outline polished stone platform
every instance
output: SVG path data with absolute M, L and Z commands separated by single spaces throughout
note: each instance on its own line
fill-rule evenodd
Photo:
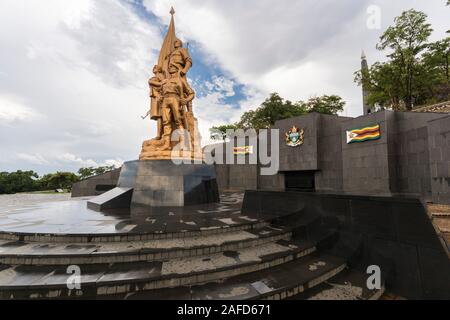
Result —
M 166 238 L 169 233 L 171 238 L 176 234 L 192 235 L 197 233 L 210 234 L 226 231 L 250 229 L 255 225 L 263 223 L 264 219 L 256 217 L 251 217 L 251 214 L 242 215 L 240 211 L 243 199 L 243 193 L 224 193 L 219 203 L 215 203 L 195 206 L 188 206 L 181 208 L 158 208 L 158 215 L 150 214 L 143 209 L 136 214 L 131 214 L 129 209 L 110 209 L 100 212 L 88 208 L 86 204 L 89 198 L 75 199 L 67 201 L 44 203 L 38 203 L 24 207 L 0 208 L 0 238 L 6 239 L 10 236 L 28 236 L 30 240 L 41 236 L 41 240 L 53 241 L 52 236 L 61 240 L 74 241 L 69 236 L 78 237 L 75 242 L 90 242 L 97 237 L 98 242 L 102 241 L 101 237 L 108 237 L 108 241 L 116 241 L 127 240 L 142 240 Z M 119 235 L 123 238 L 113 238 Z M 270 214 L 266 217 L 270 220 Z M 141 237 L 146 234 L 147 238 Z
M 327 297 L 328 281 L 335 280 L 355 279 L 354 272 L 346 263 L 357 253 L 361 239 L 347 237 L 337 224 L 315 212 L 306 210 L 307 204 L 288 201 L 281 206 L 252 206 L 252 196 L 244 201 L 242 193 L 227 192 L 222 195 L 220 203 L 207 204 L 177 208 L 158 208 L 160 215 L 145 211 L 145 205 L 140 212 L 133 212 L 128 209 L 107 210 L 99 212 L 86 208 L 87 198 L 68 201 L 29 204 L 23 208 L 15 206 L 0 210 L 0 299 L 284 299 L 310 293 L 320 297 Z M 67 288 L 67 266 L 78 265 L 82 270 L 81 289 L 71 290 Z M 382 290 L 354 295 L 359 299 L 367 299 L 379 295 Z M 240 210 L 245 207 L 245 214 Z
M 338 230 L 339 237 L 332 242 L 331 253 L 341 257 L 345 257 L 353 267 L 365 272 L 368 266 L 375 265 L 380 267 L 389 286 L 390 291 L 409 299 L 450 299 L 450 260 L 445 249 L 445 243 L 440 241 L 440 237 L 433 225 L 421 200 L 416 198 L 363 196 L 333 194 L 265 191 L 247 191 L 242 209 L 243 213 L 254 212 L 255 208 L 262 213 L 283 208 L 283 211 L 295 213 L 301 208 L 303 215 L 308 212 L 319 215 L 322 222 L 321 230 L 325 221 L 335 226 Z M 295 225 L 295 217 L 302 217 L 302 214 L 293 214 L 290 218 Z
M 447 278 L 445 264 L 438 248 L 439 243 L 426 214 L 417 200 L 392 198 L 313 194 L 289 192 L 247 192 L 245 196 L 241 193 L 227 192 L 222 195 L 220 203 L 216 203 L 176 208 L 158 208 L 160 215 L 145 211 L 145 206 L 134 212 L 128 209 L 107 210 L 99 212 L 86 208 L 87 198 L 65 201 L 28 203 L 22 208 L 16 203 L 0 210 L 0 298 L 43 299 L 264 299 L 378 299 L 385 289 L 367 290 L 363 287 L 367 265 L 380 264 L 390 289 L 403 278 L 411 278 L 414 274 L 398 275 L 398 270 L 409 269 L 421 272 L 422 283 L 428 296 L 443 297 L 446 293 L 436 285 L 438 279 L 444 285 Z M 65 284 L 68 276 L 66 270 L 69 265 L 80 265 L 83 274 L 81 290 L 68 290 Z M 427 257 L 420 269 L 408 265 L 423 255 Z M 379 246 L 384 236 L 390 245 Z M 409 246 L 416 248 L 421 255 L 415 256 Z M 439 273 L 425 273 L 431 267 Z M 409 282 L 410 291 L 416 283 Z
M 129 219 L 126 215 L 126 212 L 102 213 L 87 209 L 87 199 L 78 199 L 60 202 L 39 203 L 22 207 L 17 207 L 13 209 L 4 208 L 0 208 L 0 232 L 44 234 L 82 234 L 105 233 L 118 233 L 131 231 L 134 227 L 128 224 Z

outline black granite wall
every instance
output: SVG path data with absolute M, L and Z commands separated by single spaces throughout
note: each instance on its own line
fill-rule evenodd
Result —
M 230 173 L 230 166 L 223 164 L 215 164 L 217 179 L 218 186 L 219 190 L 228 190 L 230 185 L 229 179 Z
M 316 113 L 312 113 L 304 116 L 291 118 L 275 122 L 274 129 L 280 129 L 280 139 L 279 143 L 280 147 L 280 171 L 316 170 L 319 168 L 318 163 L 318 133 L 320 114 Z M 296 147 L 291 147 L 286 144 L 286 137 L 285 135 L 294 125 L 300 129 L 305 129 L 304 140 L 304 144 Z
M 430 121 L 428 124 L 428 138 L 429 144 L 430 166 L 432 197 L 432 201 L 436 203 L 450 204 L 450 116 L 446 116 L 439 119 Z
M 428 131 L 428 121 L 442 117 L 442 114 L 430 113 L 398 112 L 394 114 L 396 119 L 394 135 L 390 141 L 395 150 L 396 155 L 395 159 L 396 179 L 392 181 L 393 185 L 392 190 L 397 193 L 421 196 L 426 199 L 431 199 L 431 182 Z
M 250 160 L 250 155 L 235 155 L 231 151 L 231 157 L 234 164 L 227 164 L 227 154 L 231 149 L 229 141 L 228 143 L 219 143 L 208 147 L 208 148 L 205 152 L 212 153 L 214 157 L 222 163 L 216 163 L 215 165 L 219 190 L 254 190 L 258 189 L 258 164 L 253 164 Z M 255 154 L 257 154 L 257 145 L 246 138 L 241 144 L 244 146 L 253 145 Z M 236 140 L 233 145 L 238 146 L 238 142 Z
M 351 119 L 347 117 L 339 117 L 328 115 L 320 115 L 318 135 L 318 143 L 317 147 L 318 157 L 318 170 L 315 175 L 315 180 L 316 190 L 321 191 L 337 191 L 343 189 L 343 168 L 342 155 L 341 132 L 341 126 L 344 121 Z
M 257 165 L 252 165 L 247 164 L 243 165 L 233 165 L 229 166 L 229 190 L 256 190 L 257 188 L 258 176 L 257 178 L 258 169 Z
M 390 182 L 395 178 L 395 174 L 391 160 L 394 158 L 393 150 L 388 146 L 390 141 L 388 132 L 394 128 L 394 112 L 384 111 L 348 120 L 342 123 L 341 141 L 342 147 L 343 179 L 343 189 L 346 193 L 359 194 L 368 194 L 389 195 L 391 192 Z M 373 125 L 380 124 L 381 128 L 381 137 L 379 140 L 348 144 L 346 138 L 346 131 L 351 129 Z
M 283 173 L 279 173 L 275 175 L 260 175 L 261 167 L 262 166 L 258 166 L 258 190 L 284 190 L 285 186 L 285 177 Z
M 285 186 L 285 178 L 284 173 L 280 172 L 278 166 L 278 172 L 274 175 L 264 175 L 262 169 L 271 166 L 276 166 L 275 162 L 270 165 L 261 165 L 259 162 L 258 166 L 258 170 L 257 174 L 258 182 L 257 189 L 262 190 L 284 190 Z M 272 155 L 272 142 L 271 136 L 269 133 L 267 136 L 267 155 L 271 157 Z M 284 132 L 279 131 L 279 135 L 284 135 Z
M 394 197 L 376 197 L 293 192 L 248 191 L 245 195 L 242 212 L 257 217 L 272 217 L 278 215 L 279 219 L 290 218 L 288 213 L 314 215 L 320 219 L 321 228 L 333 227 L 339 231 L 339 238 L 325 250 L 333 254 L 346 258 L 350 266 L 364 273 L 369 265 L 379 265 L 389 291 L 410 299 L 450 299 L 450 262 L 421 201 L 417 199 L 409 199 Z
M 73 184 L 72 189 L 72 197 L 79 197 L 96 196 L 101 194 L 116 186 L 117 185 L 121 169 L 117 169 L 107 173 L 89 178 Z
M 252 164 L 230 165 L 217 165 L 219 189 L 256 190 L 277 190 L 284 189 L 285 174 L 289 172 L 315 172 L 315 191 L 336 192 L 365 195 L 409 195 L 429 200 L 433 197 L 433 201 L 441 203 L 450 202 L 448 162 L 447 120 L 437 121 L 436 119 L 445 118 L 446 114 L 382 111 L 365 116 L 354 118 L 341 117 L 314 113 L 299 117 L 278 121 L 273 128 L 279 129 L 280 161 L 278 174 L 271 176 L 260 176 L 261 166 Z M 377 124 L 381 125 L 381 136 L 379 140 L 348 144 L 346 140 L 346 131 L 352 129 Z M 286 146 L 285 133 L 294 125 L 305 130 L 304 144 L 297 147 Z

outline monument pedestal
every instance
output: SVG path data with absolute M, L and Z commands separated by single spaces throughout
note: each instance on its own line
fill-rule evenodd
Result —
M 88 201 L 88 207 L 93 210 L 100 211 L 105 209 L 126 208 L 139 208 L 140 212 L 145 211 L 152 212 L 151 208 L 172 207 L 180 207 L 219 202 L 219 195 L 214 165 L 200 164 L 176 164 L 169 160 L 141 160 L 124 163 L 122 168 L 117 188 L 114 189 L 100 196 Z
M 187 75 L 192 65 L 192 60 L 188 48 L 184 48 L 182 42 L 176 36 L 172 9 L 172 17 L 168 32 L 161 49 L 158 62 L 153 69 L 154 74 L 149 80 L 151 102 L 150 109 L 143 118 L 149 117 L 157 123 L 157 137 L 143 142 L 139 161 L 129 162 L 123 165 L 118 184 L 116 188 L 88 202 L 88 207 L 93 210 L 100 211 L 105 209 L 130 208 L 132 213 L 147 213 L 166 212 L 170 214 L 187 206 L 202 205 L 220 201 L 216 177 L 215 166 L 203 164 L 203 153 L 201 147 L 201 138 L 198 128 L 198 123 L 193 111 L 193 101 L 195 97 L 195 92 L 189 84 Z M 188 160 L 197 164 L 176 164 L 171 160 Z M 165 210 L 152 210 L 155 208 L 162 208 Z
M 219 202 L 219 197 L 215 169 L 213 165 L 199 164 L 182 164 L 178 165 L 169 160 L 156 160 L 152 161 L 139 161 L 131 205 L 158 207 L 182 207 L 188 205 L 192 205 L 208 203 Z

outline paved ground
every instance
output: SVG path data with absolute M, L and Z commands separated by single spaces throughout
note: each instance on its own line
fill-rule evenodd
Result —
M 86 199 L 70 200 L 70 194 L 17 194 L 15 195 L 4 195 L 0 196 L 0 231 L 7 232 L 40 233 L 61 233 L 66 232 L 75 233 L 84 232 L 88 233 L 100 228 L 100 225 L 114 233 L 116 224 L 124 220 L 113 217 L 108 217 L 100 213 L 92 212 L 88 211 L 86 205 Z
M 406 299 L 400 296 L 390 293 L 385 293 L 381 298 L 380 300 L 390 300 L 388 301 L 395 300 L 406 300 Z
M 3 211 L 3 209 L 11 209 L 15 207 L 23 207 L 36 205 L 41 203 L 61 201 L 66 201 L 70 199 L 70 193 L 58 194 L 45 194 L 29 193 L 31 194 L 23 193 L 19 194 L 7 195 L 0 195 L 0 210 Z
M 450 205 L 428 204 L 428 212 L 437 230 L 440 234 L 446 245 L 447 253 L 450 258 Z
M 1 196 L 0 201 L 0 232 L 14 233 L 47 234 L 91 235 L 104 234 L 127 234 L 172 233 L 226 228 L 257 223 L 259 219 L 243 215 L 240 210 L 242 205 L 243 193 L 222 193 L 220 203 L 185 207 L 178 213 L 176 208 L 161 208 L 148 212 L 130 215 L 130 211 L 126 209 L 112 210 L 104 212 L 96 212 L 87 208 L 87 198 L 80 198 L 70 199 L 68 194 L 59 195 L 25 194 Z
M 450 207 L 449 205 L 445 205 L 429 204 L 428 207 L 428 211 L 433 220 L 434 224 L 437 226 L 439 231 L 443 233 L 450 233 Z

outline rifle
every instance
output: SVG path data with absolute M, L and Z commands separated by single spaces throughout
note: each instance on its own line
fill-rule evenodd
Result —
M 149 115 L 150 117 L 151 111 L 150 109 L 146 114 L 145 116 L 141 116 L 142 120 L 146 119 Z

